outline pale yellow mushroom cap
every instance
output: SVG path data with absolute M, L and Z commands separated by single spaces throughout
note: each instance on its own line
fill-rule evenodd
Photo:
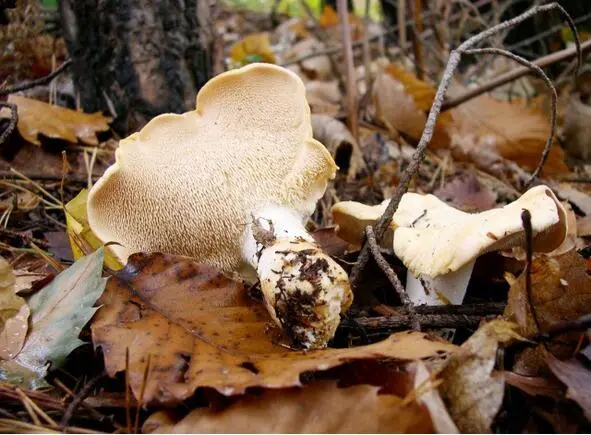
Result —
M 246 268 L 241 252 L 246 226 L 252 222 L 252 215 L 260 207 L 270 204 L 287 207 L 294 210 L 304 218 L 312 214 L 317 201 L 324 193 L 328 180 L 335 175 L 337 168 L 330 154 L 321 143 L 313 139 L 309 107 L 306 101 L 304 85 L 297 75 L 284 68 L 269 64 L 253 64 L 221 74 L 209 81 L 197 95 L 196 110 L 181 114 L 164 114 L 155 118 L 140 131 L 122 140 L 116 153 L 116 161 L 90 191 L 88 201 L 88 215 L 91 228 L 103 242 L 116 241 L 124 246 L 113 248 L 122 260 L 136 251 L 156 251 L 190 256 L 223 269 L 241 272 Z
M 530 210 L 533 235 L 533 251 L 549 252 L 557 248 L 565 239 L 567 232 L 566 212 L 549 187 L 537 186 L 526 192 L 517 200 L 503 207 L 474 214 L 465 213 L 450 206 L 433 195 L 422 195 L 410 192 L 403 196 L 389 228 L 393 234 L 392 246 L 395 253 L 415 276 L 422 274 L 435 277 L 456 271 L 484 253 L 524 245 L 524 232 L 521 216 L 522 210 Z M 385 210 L 387 202 L 374 207 L 352 202 L 342 202 L 334 205 L 332 209 L 333 218 L 337 224 L 337 235 L 352 243 L 359 243 L 366 225 L 375 225 Z

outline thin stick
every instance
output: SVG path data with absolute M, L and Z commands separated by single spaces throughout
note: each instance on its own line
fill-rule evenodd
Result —
M 531 214 L 528 209 L 523 209 L 521 216 L 523 226 L 525 234 L 526 265 L 525 272 L 525 289 L 527 302 L 538 334 L 541 331 L 539 322 L 535 308 L 532 299 L 532 281 L 531 277 L 532 271 L 532 260 L 533 254 L 532 241 L 533 233 L 531 221 Z
M 57 423 L 48 415 L 35 403 L 33 399 L 28 396 L 23 392 L 19 390 L 23 395 L 23 399 L 26 400 L 39 416 L 48 424 L 54 427 L 57 427 Z
M 529 67 L 519 67 L 499 76 L 491 81 L 469 90 L 463 94 L 455 98 L 447 100 L 442 106 L 442 112 L 452 109 L 471 99 L 518 79 L 531 73 L 532 69 Z M 536 66 L 543 68 L 559 62 L 571 59 L 577 56 L 577 47 L 570 47 L 540 58 L 532 62 Z M 582 43 L 581 48 L 582 54 L 586 54 L 591 51 L 591 39 Z
M 71 59 L 68 59 L 58 68 L 47 76 L 28 82 L 22 84 L 4 88 L 5 89 L 0 89 L 0 96 L 2 96 L 21 91 L 32 88 L 37 86 L 44 85 L 50 82 L 57 76 L 67 69 L 72 63 Z
M 346 86 L 347 106 L 348 126 L 354 138 L 358 143 L 359 139 L 357 89 L 355 79 L 355 73 L 352 48 L 351 35 L 348 16 L 347 0 L 337 0 L 337 7 L 341 25 L 343 43 L 342 48 L 346 74 Z
M 408 313 L 408 316 L 411 322 L 412 329 L 420 331 L 421 327 L 416 315 L 415 309 L 413 304 L 397 276 L 385 259 L 381 253 L 376 241 L 372 226 L 366 226 L 366 232 L 367 240 L 371 251 L 376 262 L 380 268 L 384 273 L 396 291 L 400 299 Z
M 540 76 L 551 91 L 551 102 L 550 125 L 550 130 L 542 155 L 538 164 L 534 171 L 524 185 L 524 190 L 530 186 L 538 176 L 542 169 L 549 155 L 553 143 L 553 139 L 555 135 L 557 107 L 557 92 L 551 81 L 540 67 L 521 57 L 502 49 L 496 48 L 484 48 L 480 49 L 472 49 L 463 51 L 466 54 L 493 54 L 502 55 L 511 59 L 531 69 Z
M 365 94 L 361 99 L 363 106 L 371 94 L 373 86 L 373 83 L 371 71 L 371 57 L 369 41 L 369 29 L 370 19 L 369 15 L 370 9 L 370 0 L 365 0 L 365 7 L 363 25 L 363 59 L 365 71 L 365 76 L 366 90 Z
M 419 166 L 423 159 L 427 148 L 432 138 L 436 124 L 446 92 L 463 53 L 475 45 L 504 30 L 522 22 L 538 13 L 558 9 L 565 15 L 570 26 L 573 20 L 558 3 L 551 3 L 546 5 L 535 6 L 514 18 L 501 23 L 471 37 L 450 53 L 449 59 L 438 88 L 432 105 L 420 140 L 408 166 L 402 175 L 395 191 L 386 209 L 375 227 L 376 240 L 381 240 L 403 196 L 408 189 L 410 182 L 418 170 Z M 363 269 L 369 260 L 370 252 L 368 244 L 364 242 L 359 256 L 350 274 L 350 280 L 353 288 L 357 289 Z M 573 31 L 577 47 L 580 53 L 580 44 L 576 28 Z
M 74 413 L 87 396 L 91 393 L 92 389 L 95 388 L 99 381 L 101 381 L 104 377 L 104 373 L 101 373 L 93 378 L 85 384 L 76 396 L 69 405 L 60 423 L 60 428 L 62 431 L 66 428 Z
M 423 34 L 424 28 L 422 9 L 422 0 L 414 0 L 413 11 L 414 16 L 413 37 L 413 46 L 415 65 L 415 69 L 416 75 L 419 80 L 424 80 L 424 70 L 423 49 L 422 42 L 419 35 Z
M 23 179 L 29 182 L 30 183 L 49 198 L 53 200 L 55 205 L 59 207 L 61 206 L 61 203 L 59 199 L 58 199 L 46 190 L 38 183 L 29 178 L 25 175 L 22 173 L 11 167 L 10 171 L 14 173 Z
M 42 425 L 40 420 L 28 401 L 26 400 L 27 398 L 20 388 L 16 388 L 16 391 L 19 396 L 19 398 L 35 425 L 40 426 Z
M 397 7 L 397 13 L 398 35 L 398 42 L 400 47 L 404 49 L 406 46 L 407 42 L 406 27 L 407 23 L 405 22 L 406 14 L 406 0 L 398 0 Z
M 8 126 L 5 129 L 0 136 L 0 145 L 4 144 L 4 143 L 12 134 L 18 122 L 18 113 L 16 104 L 5 102 L 0 102 L 0 107 L 6 107 L 10 109 L 11 113 Z

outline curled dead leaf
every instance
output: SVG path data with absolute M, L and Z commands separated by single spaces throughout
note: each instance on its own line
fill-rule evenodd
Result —
M 243 394 L 248 387 L 283 388 L 300 385 L 300 374 L 310 371 L 322 371 L 357 359 L 417 359 L 455 350 L 455 345 L 431 339 L 422 333 L 406 332 L 394 334 L 384 341 L 367 346 L 345 349 L 328 349 L 320 351 L 292 351 L 274 340 L 270 330 L 272 323 L 262 303 L 252 300 L 241 283 L 226 278 L 216 270 L 185 258 L 159 254 L 150 255 L 134 254 L 124 269 L 110 280 L 101 302 L 102 306 L 95 317 L 92 327 L 93 343 L 104 350 L 106 371 L 112 376 L 125 369 L 125 350 L 129 349 L 129 377 L 132 390 L 138 398 L 148 360 L 151 367 L 145 387 L 144 400 L 148 402 L 174 402 L 190 397 L 198 387 L 211 387 L 226 395 Z
M 345 124 L 329 116 L 325 115 L 314 114 L 311 118 L 314 138 L 324 144 L 333 157 L 338 167 L 340 172 L 347 174 L 348 178 L 353 178 L 361 168 L 365 166 L 360 148 L 357 142 Z

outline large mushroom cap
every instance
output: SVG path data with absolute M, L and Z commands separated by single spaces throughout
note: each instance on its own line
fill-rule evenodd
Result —
M 156 117 L 140 131 L 121 141 L 116 154 L 116 161 L 90 191 L 88 202 L 88 215 L 91 228 L 103 242 L 115 241 L 123 245 L 114 249 L 122 260 L 135 251 L 156 251 L 190 256 L 226 270 L 241 270 L 246 267 L 241 252 L 246 225 L 252 221 L 252 213 L 268 204 L 284 206 L 296 211 L 303 218 L 312 214 L 316 202 L 324 193 L 328 179 L 333 177 L 337 168 L 331 156 L 321 143 L 313 139 L 309 110 L 302 81 L 289 70 L 271 64 L 253 64 L 216 76 L 202 88 L 197 97 L 196 110 L 182 114 L 166 114 Z

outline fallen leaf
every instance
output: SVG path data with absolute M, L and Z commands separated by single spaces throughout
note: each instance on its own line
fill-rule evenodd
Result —
M 550 124 L 547 116 L 539 111 L 529 108 L 518 102 L 511 102 L 499 101 L 484 95 L 465 102 L 451 111 L 453 123 L 449 126 L 452 139 L 452 146 L 469 158 L 473 155 L 479 160 L 481 154 L 486 154 L 513 161 L 526 170 L 532 171 L 537 167 L 550 132 Z M 556 143 L 551 149 L 542 173 L 546 175 L 554 175 L 570 173 L 564 159 L 564 152 Z
M 461 433 L 489 433 L 491 429 L 491 424 L 502 403 L 505 382 L 502 374 L 492 374 L 499 344 L 506 344 L 519 337 L 516 332 L 517 325 L 503 320 L 494 320 L 483 325 L 462 345 L 458 351 L 452 354 L 448 363 L 438 375 L 442 382 L 439 389 L 449 412 Z
M 340 21 L 339 17 L 337 13 L 334 8 L 328 5 L 323 8 L 322 13 L 318 18 L 318 24 L 322 27 L 330 27 L 339 25 Z
M 406 332 L 394 334 L 384 341 L 366 346 L 344 349 L 328 349 L 320 351 L 293 351 L 274 341 L 269 331 L 273 325 L 263 304 L 251 299 L 242 284 L 225 277 L 216 270 L 184 258 L 160 254 L 133 254 L 126 267 L 110 280 L 101 302 L 102 306 L 91 325 L 94 345 L 103 349 L 106 371 L 112 376 L 125 369 L 125 350 L 129 349 L 129 380 L 134 393 L 138 398 L 149 357 L 151 369 L 145 387 L 144 398 L 146 402 L 174 402 L 190 397 L 198 387 L 211 387 L 226 395 L 243 394 L 248 387 L 283 388 L 300 385 L 300 375 L 305 372 L 326 370 L 352 360 L 363 359 L 394 359 L 409 360 L 427 357 L 456 349 L 452 344 L 428 338 L 424 333 Z
M 13 211 L 27 212 L 32 210 L 36 208 L 39 204 L 40 200 L 39 196 L 29 191 L 17 191 L 10 194 L 5 198 L 0 201 L 0 211 L 10 210 Z
M 320 142 L 326 147 L 333 157 L 338 167 L 340 172 L 345 173 L 349 179 L 354 178 L 358 171 L 364 167 L 365 165 L 361 151 L 357 142 L 345 124 L 329 116 L 325 115 L 314 114 L 311 117 L 313 133 L 314 138 Z
M 31 312 L 31 322 L 29 332 L 21 351 L 13 360 L 19 366 L 36 374 L 38 378 L 43 378 L 47 372 L 50 364 L 54 368 L 60 367 L 70 352 L 84 343 L 78 337 L 82 328 L 90 319 L 98 308 L 94 307 L 95 302 L 104 290 L 106 279 L 102 277 L 104 251 L 100 249 L 92 254 L 79 260 L 70 267 L 62 272 L 47 286 L 30 297 L 28 301 Z M 7 366 L 3 366 L 2 370 L 7 372 Z
M 109 131 L 109 122 L 113 119 L 98 112 L 91 114 L 81 112 L 16 95 L 10 95 L 7 101 L 17 105 L 19 119 L 17 126 L 20 135 L 29 142 L 41 146 L 39 135 L 54 139 L 59 139 L 74 144 L 80 141 L 88 145 L 98 145 L 97 133 Z
M 363 385 L 340 388 L 332 381 L 322 381 L 300 388 L 293 388 L 286 390 L 268 390 L 259 395 L 248 395 L 220 412 L 204 408 L 194 410 L 177 423 L 169 416 L 161 412 L 148 418 L 143 427 L 144 433 L 341 433 L 432 433 L 433 429 L 428 415 L 423 408 L 413 403 L 404 404 L 402 399 L 393 395 L 378 394 L 379 387 Z
M 273 53 L 268 32 L 262 32 L 249 35 L 245 37 L 233 45 L 230 50 L 231 59 L 240 66 L 255 62 L 276 63 L 276 58 L 274 53 Z
M 65 205 L 67 233 L 74 259 L 77 260 L 84 256 L 85 252 L 89 252 L 103 246 L 103 244 L 96 236 L 90 228 L 87 215 L 87 206 L 88 190 L 83 188 L 78 195 Z M 106 266 L 114 270 L 122 269 L 122 265 L 108 246 L 103 248 L 105 252 L 104 262 Z
M 14 270 L 15 280 L 14 293 L 21 295 L 26 295 L 40 289 L 49 283 L 54 277 L 54 273 L 40 272 L 31 272 L 24 270 Z
M 591 277 L 587 274 L 586 260 L 575 251 L 570 251 L 560 256 L 552 257 L 542 255 L 532 261 L 532 275 L 531 302 L 534 307 L 540 330 L 538 330 L 532 314 L 525 289 L 525 273 L 521 274 L 511 285 L 508 296 L 508 303 L 504 314 L 505 318 L 515 321 L 520 326 L 520 334 L 524 336 L 533 336 L 540 332 L 545 332 L 558 321 L 573 320 L 591 312 Z M 525 349 L 517 358 L 513 369 L 516 373 L 527 376 L 537 376 L 544 373 L 545 359 L 541 347 Z M 551 352 L 562 359 L 571 356 L 577 345 L 580 334 L 575 332 L 560 335 L 547 345 Z
M 332 73 L 331 63 L 329 57 L 325 55 L 312 56 L 312 55 L 326 51 L 326 45 L 322 42 L 314 38 L 308 38 L 293 45 L 289 51 L 285 55 L 285 61 L 292 61 L 301 58 L 308 57 L 300 62 L 301 70 L 304 75 L 311 80 L 330 80 Z
M 507 384 L 511 385 L 532 396 L 536 396 L 540 395 L 555 398 L 559 398 L 563 389 L 561 384 L 556 380 L 543 377 L 534 377 L 524 376 L 513 372 L 505 371 L 504 376 Z
M 491 209 L 496 205 L 497 194 L 489 188 L 480 182 L 474 171 L 466 171 L 446 182 L 444 186 L 434 191 L 433 194 L 440 199 L 449 203 L 455 207 L 467 212 L 479 212 Z
M 0 257 L 0 359 L 7 360 L 14 358 L 22 349 L 28 329 L 28 319 L 30 312 L 29 308 L 22 297 L 16 295 L 15 290 L 15 277 L 11 266 L 4 258 Z
M 578 93 L 572 93 L 566 105 L 563 124 L 564 144 L 566 150 L 575 157 L 588 161 L 591 156 L 591 123 L 588 122 L 591 117 L 591 106 L 584 104 L 581 100 L 581 95 Z
M 574 205 L 586 215 L 591 215 L 591 196 L 588 194 L 580 190 L 574 188 L 570 185 L 566 183 L 561 183 L 557 186 L 553 186 L 553 189 L 560 198 L 568 201 Z
M 336 81 L 324 81 L 314 80 L 305 84 L 306 88 L 306 98 L 313 114 L 321 114 L 334 116 L 339 112 L 341 100 L 342 97 Z
M 442 399 L 433 381 L 433 378 L 426 365 L 421 361 L 417 361 L 414 385 L 418 403 L 425 405 L 430 415 L 434 427 L 437 433 L 460 433 L 448 412 Z
M 318 18 L 318 23 L 320 27 L 326 29 L 324 30 L 335 28 L 336 31 L 340 31 L 340 18 L 337 12 L 331 5 L 327 5 L 323 8 L 322 13 Z M 353 41 L 357 40 L 363 35 L 363 27 L 359 18 L 354 13 L 348 13 L 348 18 L 351 34 Z
M 591 215 L 582 218 L 578 218 L 576 227 L 578 236 L 582 237 L 586 237 L 591 236 Z
M 591 370 L 576 359 L 572 358 L 566 361 L 561 361 L 549 352 L 545 352 L 546 362 L 556 377 L 568 387 L 567 396 L 579 404 L 588 420 L 591 420 Z
M 389 64 L 377 75 L 373 90 L 373 99 L 375 104 L 377 117 L 389 128 L 404 134 L 416 141 L 421 138 L 427 117 L 424 107 L 427 100 L 432 101 L 435 91 L 432 87 L 396 66 Z M 449 115 L 444 114 L 437 122 L 431 142 L 432 148 L 447 148 L 451 142 L 445 126 L 449 120 Z M 429 102 L 427 110 L 431 107 Z

